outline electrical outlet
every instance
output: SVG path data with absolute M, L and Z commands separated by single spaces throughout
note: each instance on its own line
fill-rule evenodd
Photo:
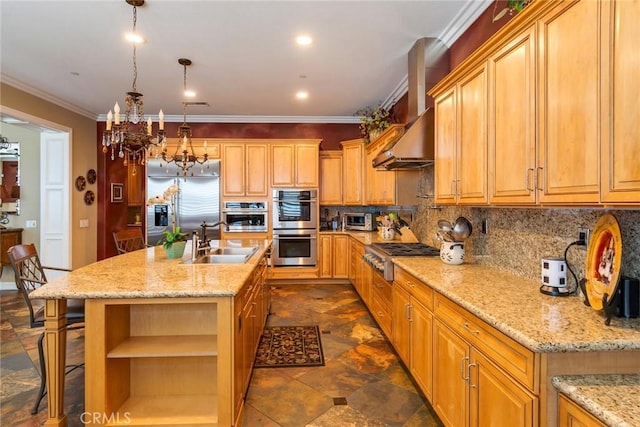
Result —
M 590 229 L 586 228 L 579 228 L 578 231 L 578 240 L 580 241 L 584 241 L 584 246 L 588 246 L 589 242 L 590 234 Z
M 488 220 L 486 219 L 484 219 L 481 224 L 481 233 L 484 234 L 488 234 Z
M 25 228 L 36 228 L 37 224 L 36 220 L 27 220 L 25 223 Z

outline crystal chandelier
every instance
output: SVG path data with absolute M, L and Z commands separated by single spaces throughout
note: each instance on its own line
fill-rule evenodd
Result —
M 136 45 L 140 40 L 135 41 L 130 37 L 133 42 L 133 77 L 132 90 L 126 93 L 124 119 L 121 120 L 120 108 L 119 103 L 115 103 L 113 113 L 110 109 L 107 115 L 106 129 L 103 134 L 102 143 L 105 155 L 111 149 L 111 160 L 115 160 L 116 152 L 118 157 L 123 159 L 123 163 L 126 167 L 130 163 L 134 165 L 132 174 L 136 173 L 135 165 L 143 165 L 146 157 L 146 151 L 163 143 L 165 139 L 164 124 L 164 116 L 161 109 L 159 113 L 159 129 L 155 140 L 152 136 L 152 118 L 145 119 L 142 100 L 143 94 L 137 91 L 137 78 Z M 127 3 L 133 7 L 133 25 L 132 36 L 138 38 L 136 31 L 137 15 L 137 7 L 144 5 L 144 0 L 126 0 Z
M 178 130 L 178 144 L 173 155 L 168 155 L 167 150 L 166 143 L 163 143 L 161 157 L 168 164 L 173 163 L 181 169 L 176 174 L 181 175 L 186 179 L 187 175 L 194 176 L 192 169 L 196 164 L 201 165 L 200 173 L 204 173 L 204 167 L 205 163 L 209 169 L 206 140 L 204 143 L 204 154 L 200 158 L 196 154 L 192 142 L 192 134 L 191 129 L 186 122 L 186 109 L 189 102 L 183 101 L 183 121 Z M 187 66 L 193 64 L 191 60 L 184 58 L 179 58 L 178 63 L 183 66 L 183 77 L 184 93 L 187 94 L 186 72 Z

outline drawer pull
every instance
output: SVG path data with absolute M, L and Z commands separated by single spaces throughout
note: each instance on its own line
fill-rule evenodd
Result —
M 411 281 L 407 281 L 406 283 L 408 287 L 413 288 L 415 288 L 415 286 Z
M 464 324 L 464 328 L 469 332 L 476 335 L 480 334 L 480 330 L 475 330 L 471 329 L 468 323 L 469 322 L 465 322 Z
M 405 316 L 410 323 L 412 321 L 411 314 L 411 309 L 412 307 L 410 303 L 406 303 L 408 304 L 405 304 Z

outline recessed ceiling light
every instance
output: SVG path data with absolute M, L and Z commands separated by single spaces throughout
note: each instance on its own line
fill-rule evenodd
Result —
M 184 93 L 184 97 L 189 98 L 193 98 L 197 95 L 196 94 L 193 90 L 185 90 Z
M 312 38 L 309 36 L 305 35 L 301 35 L 296 38 L 296 42 L 298 45 L 305 46 L 312 44 Z
M 142 36 L 137 33 L 127 33 L 125 36 L 126 40 L 133 43 L 138 44 L 144 43 L 146 41 L 145 40 Z
M 307 91 L 298 91 L 296 94 L 296 98 L 300 100 L 302 100 L 307 99 L 309 95 Z

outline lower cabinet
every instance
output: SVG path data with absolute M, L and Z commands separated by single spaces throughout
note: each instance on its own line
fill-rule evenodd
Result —
M 432 404 L 436 412 L 446 426 L 485 426 L 489 425 L 528 426 L 538 425 L 538 399 L 480 352 L 437 318 L 434 323 L 433 332 L 434 383 Z
M 392 285 L 377 271 L 372 271 L 371 292 L 371 305 L 367 304 L 371 313 L 387 337 L 391 337 L 392 323 Z
M 600 421 L 568 398 L 564 394 L 559 394 L 558 421 L 558 427 L 605 427 L 605 424 Z
M 393 285 L 392 342 L 398 354 L 408 368 L 412 376 L 422 391 L 428 399 L 432 400 L 432 370 L 433 358 L 432 354 L 433 304 L 433 290 L 420 282 L 407 273 L 396 267 L 395 272 L 395 279 Z
M 349 277 L 349 269 L 350 263 L 349 252 L 349 248 L 350 237 L 345 234 L 338 234 L 334 235 L 328 234 L 319 234 L 319 254 L 318 258 L 319 262 L 319 278 L 336 278 L 345 279 Z

